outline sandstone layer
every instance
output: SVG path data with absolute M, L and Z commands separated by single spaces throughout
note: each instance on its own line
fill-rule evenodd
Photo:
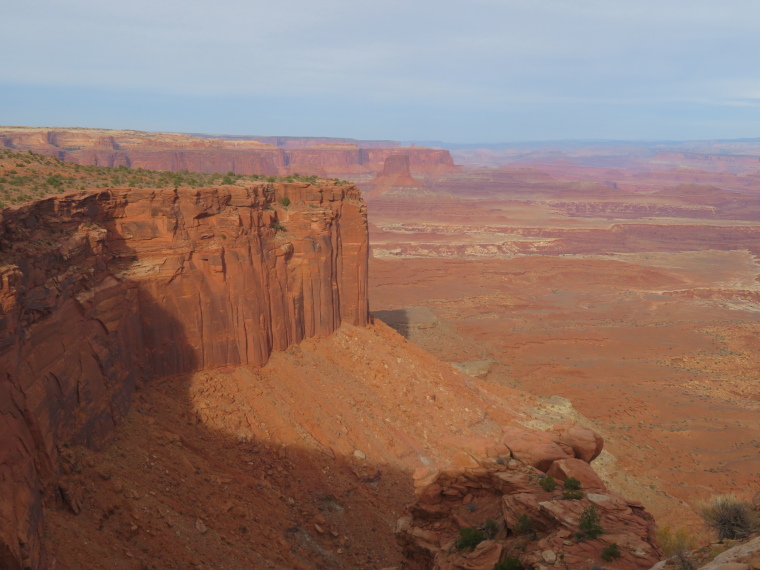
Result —
M 19 151 L 28 151 L 53 156 L 75 164 L 177 171 L 184 169 L 197 172 L 275 175 L 302 174 L 355 179 L 363 177 L 372 177 L 383 169 L 386 158 L 399 153 L 409 157 L 411 172 L 421 175 L 437 175 L 454 171 L 454 163 L 448 151 L 421 147 L 362 147 L 354 143 L 340 143 L 280 146 L 247 139 L 225 139 L 165 133 L 147 133 L 135 131 L 113 131 L 93 129 L 48 129 L 0 127 L 0 146 Z
M 0 533 L 0 565 L 4 568 L 42 568 L 40 541 L 42 505 L 64 500 L 75 512 L 80 507 L 59 460 L 61 444 L 98 445 L 123 418 L 135 387 L 152 379 L 228 365 L 264 365 L 273 350 L 281 350 L 308 337 L 328 335 L 344 323 L 367 324 L 367 250 L 366 211 L 357 188 L 332 183 L 315 186 L 304 184 L 266 184 L 196 189 L 104 191 L 47 199 L 15 210 L 4 209 L 0 218 L 0 378 L 0 494 L 3 498 Z

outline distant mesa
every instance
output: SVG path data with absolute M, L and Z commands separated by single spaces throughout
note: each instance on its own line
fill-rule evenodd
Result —
M 276 137 L 217 137 L 171 133 L 152 133 L 136 131 L 73 128 L 67 129 L 52 129 L 29 127 L 0 127 L 0 147 L 52 156 L 68 162 L 84 165 L 137 168 L 173 171 L 186 170 L 195 172 L 277 176 L 297 174 L 347 179 L 357 182 L 369 180 L 383 170 L 386 159 L 402 150 L 408 158 L 407 169 L 416 175 L 433 176 L 455 171 L 456 167 L 448 150 L 419 147 L 400 147 L 396 141 L 358 141 L 351 139 Z

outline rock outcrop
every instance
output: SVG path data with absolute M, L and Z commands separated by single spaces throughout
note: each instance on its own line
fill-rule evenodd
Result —
M 418 194 L 424 191 L 425 184 L 418 180 L 412 177 L 410 165 L 410 158 L 409 154 L 404 153 L 390 154 L 385 160 L 382 171 L 373 179 L 362 186 L 368 194 L 368 198 L 376 198 L 388 192 L 398 193 L 400 191 L 407 195 L 409 193 Z
M 601 450 L 601 438 L 590 430 L 575 428 L 554 433 L 528 432 L 515 428 L 507 428 L 501 445 L 494 445 L 472 466 L 417 470 L 415 474 L 415 489 L 417 501 L 398 522 L 397 537 L 404 550 L 406 569 L 466 570 L 492 570 L 495 563 L 511 558 L 516 559 L 527 568 L 548 568 L 556 563 L 565 568 L 586 568 L 598 563 L 605 549 L 616 545 L 620 555 L 605 563 L 605 567 L 622 569 L 649 568 L 658 561 L 661 553 L 655 543 L 653 519 L 640 503 L 628 501 L 606 488 L 587 463 Z M 540 484 L 545 472 L 554 473 L 561 479 L 572 470 L 565 470 L 576 461 L 582 465 L 577 473 L 589 472 L 593 475 L 582 479 L 582 498 L 573 498 L 564 492 L 561 484 L 554 488 Z M 591 512 L 597 513 L 599 533 L 586 533 L 580 519 Z M 458 540 L 468 532 L 461 529 L 477 529 L 481 534 L 467 546 Z
M 41 568 L 40 543 L 42 505 L 61 500 L 76 512 L 78 489 L 69 486 L 60 459 L 60 445 L 75 443 L 97 446 L 125 416 L 135 386 L 156 378 L 227 365 L 264 364 L 273 350 L 281 350 L 307 337 L 328 335 L 344 322 L 362 326 L 368 322 L 366 209 L 356 187 L 329 183 L 319 186 L 303 184 L 264 184 L 196 189 L 103 191 L 46 199 L 16 210 L 5 209 L 0 216 L 0 497 L 0 568 Z
M 76 164 L 115 167 L 122 166 L 155 170 L 210 172 L 245 174 L 261 174 L 269 176 L 295 174 L 347 178 L 370 177 L 382 170 L 386 159 L 400 152 L 409 157 L 409 164 L 413 173 L 419 175 L 438 175 L 456 170 L 448 150 L 419 147 L 398 147 L 393 144 L 383 148 L 365 148 L 355 143 L 341 143 L 279 146 L 253 140 L 212 138 L 168 133 L 146 133 L 135 131 L 114 131 L 94 129 L 66 129 L 0 128 L 0 147 L 49 155 Z

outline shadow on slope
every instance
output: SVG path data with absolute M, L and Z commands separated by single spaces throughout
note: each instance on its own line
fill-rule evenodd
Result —
M 157 380 L 138 392 L 129 416 L 108 446 L 98 453 L 80 447 L 70 452 L 85 494 L 79 516 L 60 510 L 49 512 L 49 547 L 60 568 L 78 568 L 86 561 L 114 561 L 119 568 L 375 568 L 400 564 L 400 553 L 393 532 L 405 505 L 413 500 L 412 470 L 423 465 L 446 463 L 464 455 L 459 450 L 496 440 L 514 415 L 506 400 L 484 392 L 470 380 L 379 324 L 361 329 L 346 325 L 326 339 L 309 339 L 283 352 L 274 353 L 266 366 L 208 370 Z

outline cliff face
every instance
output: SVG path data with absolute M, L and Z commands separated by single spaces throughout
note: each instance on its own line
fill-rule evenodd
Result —
M 0 146 L 54 156 L 63 160 L 79 164 L 114 167 L 123 166 L 156 170 L 182 170 L 243 174 L 286 175 L 295 173 L 331 177 L 352 177 L 373 175 L 382 170 L 387 157 L 399 153 L 408 154 L 412 173 L 416 175 L 437 175 L 456 170 L 448 150 L 413 147 L 364 148 L 354 143 L 343 143 L 277 146 L 253 140 L 203 138 L 169 133 L 144 133 L 133 131 L 114 131 L 90 129 L 55 130 L 27 128 L 7 128 L 0 131 Z
M 0 491 L 0 566 L 4 568 L 40 567 L 41 506 L 62 499 L 74 512 L 78 511 L 77 490 L 68 484 L 66 468 L 60 464 L 59 447 L 65 443 L 99 444 L 123 418 L 136 385 L 156 378 L 227 365 L 264 364 L 273 350 L 282 350 L 306 337 L 327 335 L 344 322 L 362 326 L 368 322 L 366 209 L 356 188 L 347 185 L 262 184 L 245 188 L 238 186 L 202 189 L 107 191 L 44 200 L 20 209 L 3 211 L 0 220 Z M 287 208 L 280 204 L 285 196 L 291 201 Z

